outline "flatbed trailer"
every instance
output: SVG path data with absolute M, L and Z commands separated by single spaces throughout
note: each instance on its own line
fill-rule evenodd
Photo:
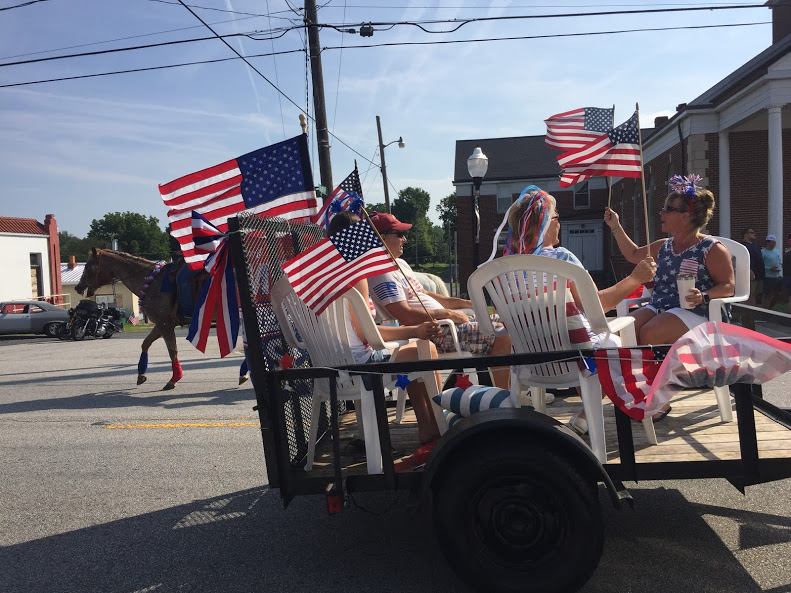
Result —
M 684 391 L 673 398 L 674 415 L 655 425 L 659 444 L 650 446 L 627 415 L 611 404 L 606 405 L 607 462 L 600 464 L 585 441 L 564 424 L 580 404 L 573 397 L 552 405 L 545 415 L 528 408 L 504 408 L 481 411 L 456 423 L 439 440 L 424 465 L 415 471 L 395 471 L 399 459 L 383 455 L 383 474 L 368 475 L 365 462 L 346 449 L 353 436 L 353 417 L 338 400 L 334 381 L 330 381 L 330 399 L 320 422 L 320 439 L 312 471 L 304 471 L 313 380 L 346 372 L 371 372 L 381 451 L 401 450 L 406 458 L 418 447 L 416 425 L 409 417 L 397 426 L 388 407 L 381 374 L 404 374 L 420 370 L 454 370 L 543 363 L 593 355 L 592 350 L 357 365 L 329 369 L 309 367 L 303 359 L 301 368 L 278 368 L 278 354 L 289 352 L 272 321 L 261 287 L 275 282 L 276 261 L 273 234 L 281 241 L 292 227 L 249 225 L 248 233 L 256 239 L 245 244 L 245 219 L 241 223 L 232 218 L 232 244 L 261 429 L 269 486 L 279 489 L 285 507 L 299 495 L 324 495 L 330 512 L 341 512 L 350 494 L 367 491 L 409 491 L 432 518 L 439 542 L 451 566 L 463 580 L 480 591 L 570 592 L 581 588 L 597 567 L 602 551 L 604 529 L 598 491 L 603 484 L 616 508 L 632 500 L 623 482 L 676 479 L 725 478 L 743 493 L 748 486 L 791 477 L 791 413 L 764 400 L 759 385 L 741 384 L 730 386 L 735 405 L 735 422 L 721 423 L 713 393 L 707 390 Z M 776 316 L 755 308 L 734 306 L 753 313 L 791 327 L 791 316 Z

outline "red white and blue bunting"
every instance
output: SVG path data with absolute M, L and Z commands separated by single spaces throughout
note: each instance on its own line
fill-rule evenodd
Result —
M 192 232 L 195 244 L 195 252 L 209 254 L 204 263 L 204 268 L 212 277 L 204 283 L 202 292 L 195 308 L 187 338 L 201 352 L 205 352 L 212 320 L 216 313 L 216 330 L 221 358 L 231 352 L 235 346 L 239 329 L 239 318 L 233 262 L 231 258 L 226 233 L 222 232 L 197 212 L 192 211 Z

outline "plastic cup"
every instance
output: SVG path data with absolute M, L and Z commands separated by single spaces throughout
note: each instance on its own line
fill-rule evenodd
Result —
M 686 309 L 693 309 L 695 305 L 687 301 L 685 297 L 689 295 L 690 291 L 695 287 L 695 276 L 691 274 L 679 274 L 677 277 L 677 284 L 680 303 L 680 307 Z

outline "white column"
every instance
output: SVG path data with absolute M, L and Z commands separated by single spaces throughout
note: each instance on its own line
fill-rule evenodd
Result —
M 719 227 L 719 235 L 727 238 L 731 238 L 731 203 L 730 180 L 730 166 L 729 133 L 727 130 L 719 131 L 719 194 L 717 202 L 720 222 Z
M 778 237 L 778 245 L 782 246 L 784 237 L 783 230 L 783 171 L 782 120 L 781 112 L 782 106 L 778 105 L 771 105 L 768 109 L 768 183 L 769 190 L 768 201 L 768 232 Z

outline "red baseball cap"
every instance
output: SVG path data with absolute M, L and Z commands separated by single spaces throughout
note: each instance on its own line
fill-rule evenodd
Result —
M 371 221 L 379 233 L 382 234 L 393 231 L 406 231 L 412 228 L 413 224 L 404 223 L 400 221 L 393 215 L 388 213 L 373 212 L 369 215 Z

